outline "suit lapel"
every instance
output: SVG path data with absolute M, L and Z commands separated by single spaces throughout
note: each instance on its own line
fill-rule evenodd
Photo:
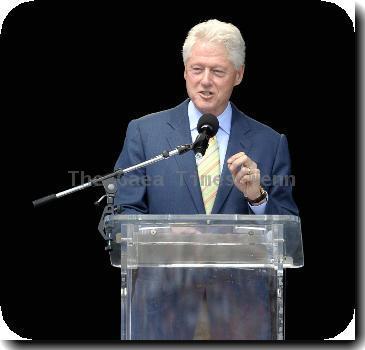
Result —
M 180 172 L 179 177 L 180 179 L 180 174 L 183 174 L 183 178 L 186 185 L 187 186 L 198 214 L 199 213 L 205 214 L 205 210 L 201 192 L 194 152 L 190 151 L 182 155 L 178 155 L 174 157 Z M 171 148 L 172 149 L 180 145 L 193 143 L 192 142 L 188 114 L 188 100 L 187 100 L 177 107 L 176 113 L 173 113 L 167 123 L 169 125 L 170 131 L 167 136 L 167 140 Z
M 227 166 L 227 160 L 233 155 L 240 152 L 250 153 L 252 142 L 248 136 L 248 132 L 250 128 L 246 119 L 245 116 L 240 113 L 236 107 L 232 103 L 232 118 L 230 135 L 223 167 L 221 177 L 221 179 L 216 199 L 212 210 L 212 214 L 217 214 L 221 209 L 223 205 L 231 191 L 234 186 L 232 176 Z

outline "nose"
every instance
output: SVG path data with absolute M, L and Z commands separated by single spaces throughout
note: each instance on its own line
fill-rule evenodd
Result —
M 210 71 L 207 67 L 204 71 L 201 81 L 201 84 L 205 86 L 210 85 L 211 83 Z

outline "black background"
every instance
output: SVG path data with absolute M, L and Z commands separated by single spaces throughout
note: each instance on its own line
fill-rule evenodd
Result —
M 351 320 L 356 298 L 355 280 L 356 272 L 356 141 L 355 80 L 355 37 L 351 22 L 344 11 L 330 3 L 301 1 L 289 2 L 255 2 L 249 6 L 226 2 L 218 7 L 211 5 L 201 10 L 194 4 L 148 6 L 137 3 L 118 7 L 110 2 L 86 3 L 57 1 L 38 1 L 21 4 L 9 14 L 3 25 L 0 46 L 3 71 L 1 81 L 5 91 L 1 102 L 3 154 L 2 182 L 4 210 L 1 250 L 1 305 L 4 319 L 11 329 L 23 337 L 38 339 L 119 339 L 120 310 L 119 270 L 111 266 L 97 227 L 101 212 L 92 203 L 103 193 L 101 188 L 68 196 L 47 207 L 35 210 L 31 202 L 35 199 L 73 186 L 70 171 L 82 171 L 92 176 L 110 173 L 121 150 L 127 124 L 132 119 L 177 105 L 186 98 L 181 48 L 188 30 L 200 21 L 215 18 L 235 24 L 242 32 L 247 46 L 246 69 L 243 83 L 233 92 L 232 101 L 245 113 L 287 135 L 292 159 L 292 171 L 296 178 L 294 193 L 301 214 L 305 259 L 305 267 L 287 272 L 286 339 L 314 339 L 333 337 L 343 330 Z

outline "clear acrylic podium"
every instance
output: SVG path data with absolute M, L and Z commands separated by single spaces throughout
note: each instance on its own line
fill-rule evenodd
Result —
M 225 340 L 284 340 L 284 323 L 283 274 L 285 268 L 298 268 L 304 265 L 300 221 L 297 216 L 237 215 L 112 215 L 105 218 L 105 227 L 111 239 L 112 250 L 110 254 L 112 265 L 121 268 L 121 340 L 192 340 L 196 339 Z M 197 331 L 202 325 L 205 330 L 200 336 Z

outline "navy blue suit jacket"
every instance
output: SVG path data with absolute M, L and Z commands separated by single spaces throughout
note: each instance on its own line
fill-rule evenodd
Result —
M 261 172 L 261 181 L 269 196 L 265 214 L 290 215 L 298 215 L 298 209 L 292 197 L 290 175 L 290 160 L 286 136 L 281 135 L 266 125 L 252 119 L 240 111 L 232 103 L 232 126 L 218 192 L 211 214 L 251 214 L 250 209 L 243 195 L 235 186 L 227 165 L 226 160 L 233 155 L 241 151 L 245 152 L 257 165 Z M 126 175 L 120 179 L 115 202 L 124 214 L 206 214 L 201 193 L 194 153 L 191 151 L 185 154 L 172 157 Z M 180 145 L 192 142 L 188 116 L 188 99 L 176 107 L 140 118 L 130 122 L 127 131 L 123 149 L 116 164 L 116 168 L 126 168 L 149 159 L 159 154 L 165 150 L 171 150 Z

